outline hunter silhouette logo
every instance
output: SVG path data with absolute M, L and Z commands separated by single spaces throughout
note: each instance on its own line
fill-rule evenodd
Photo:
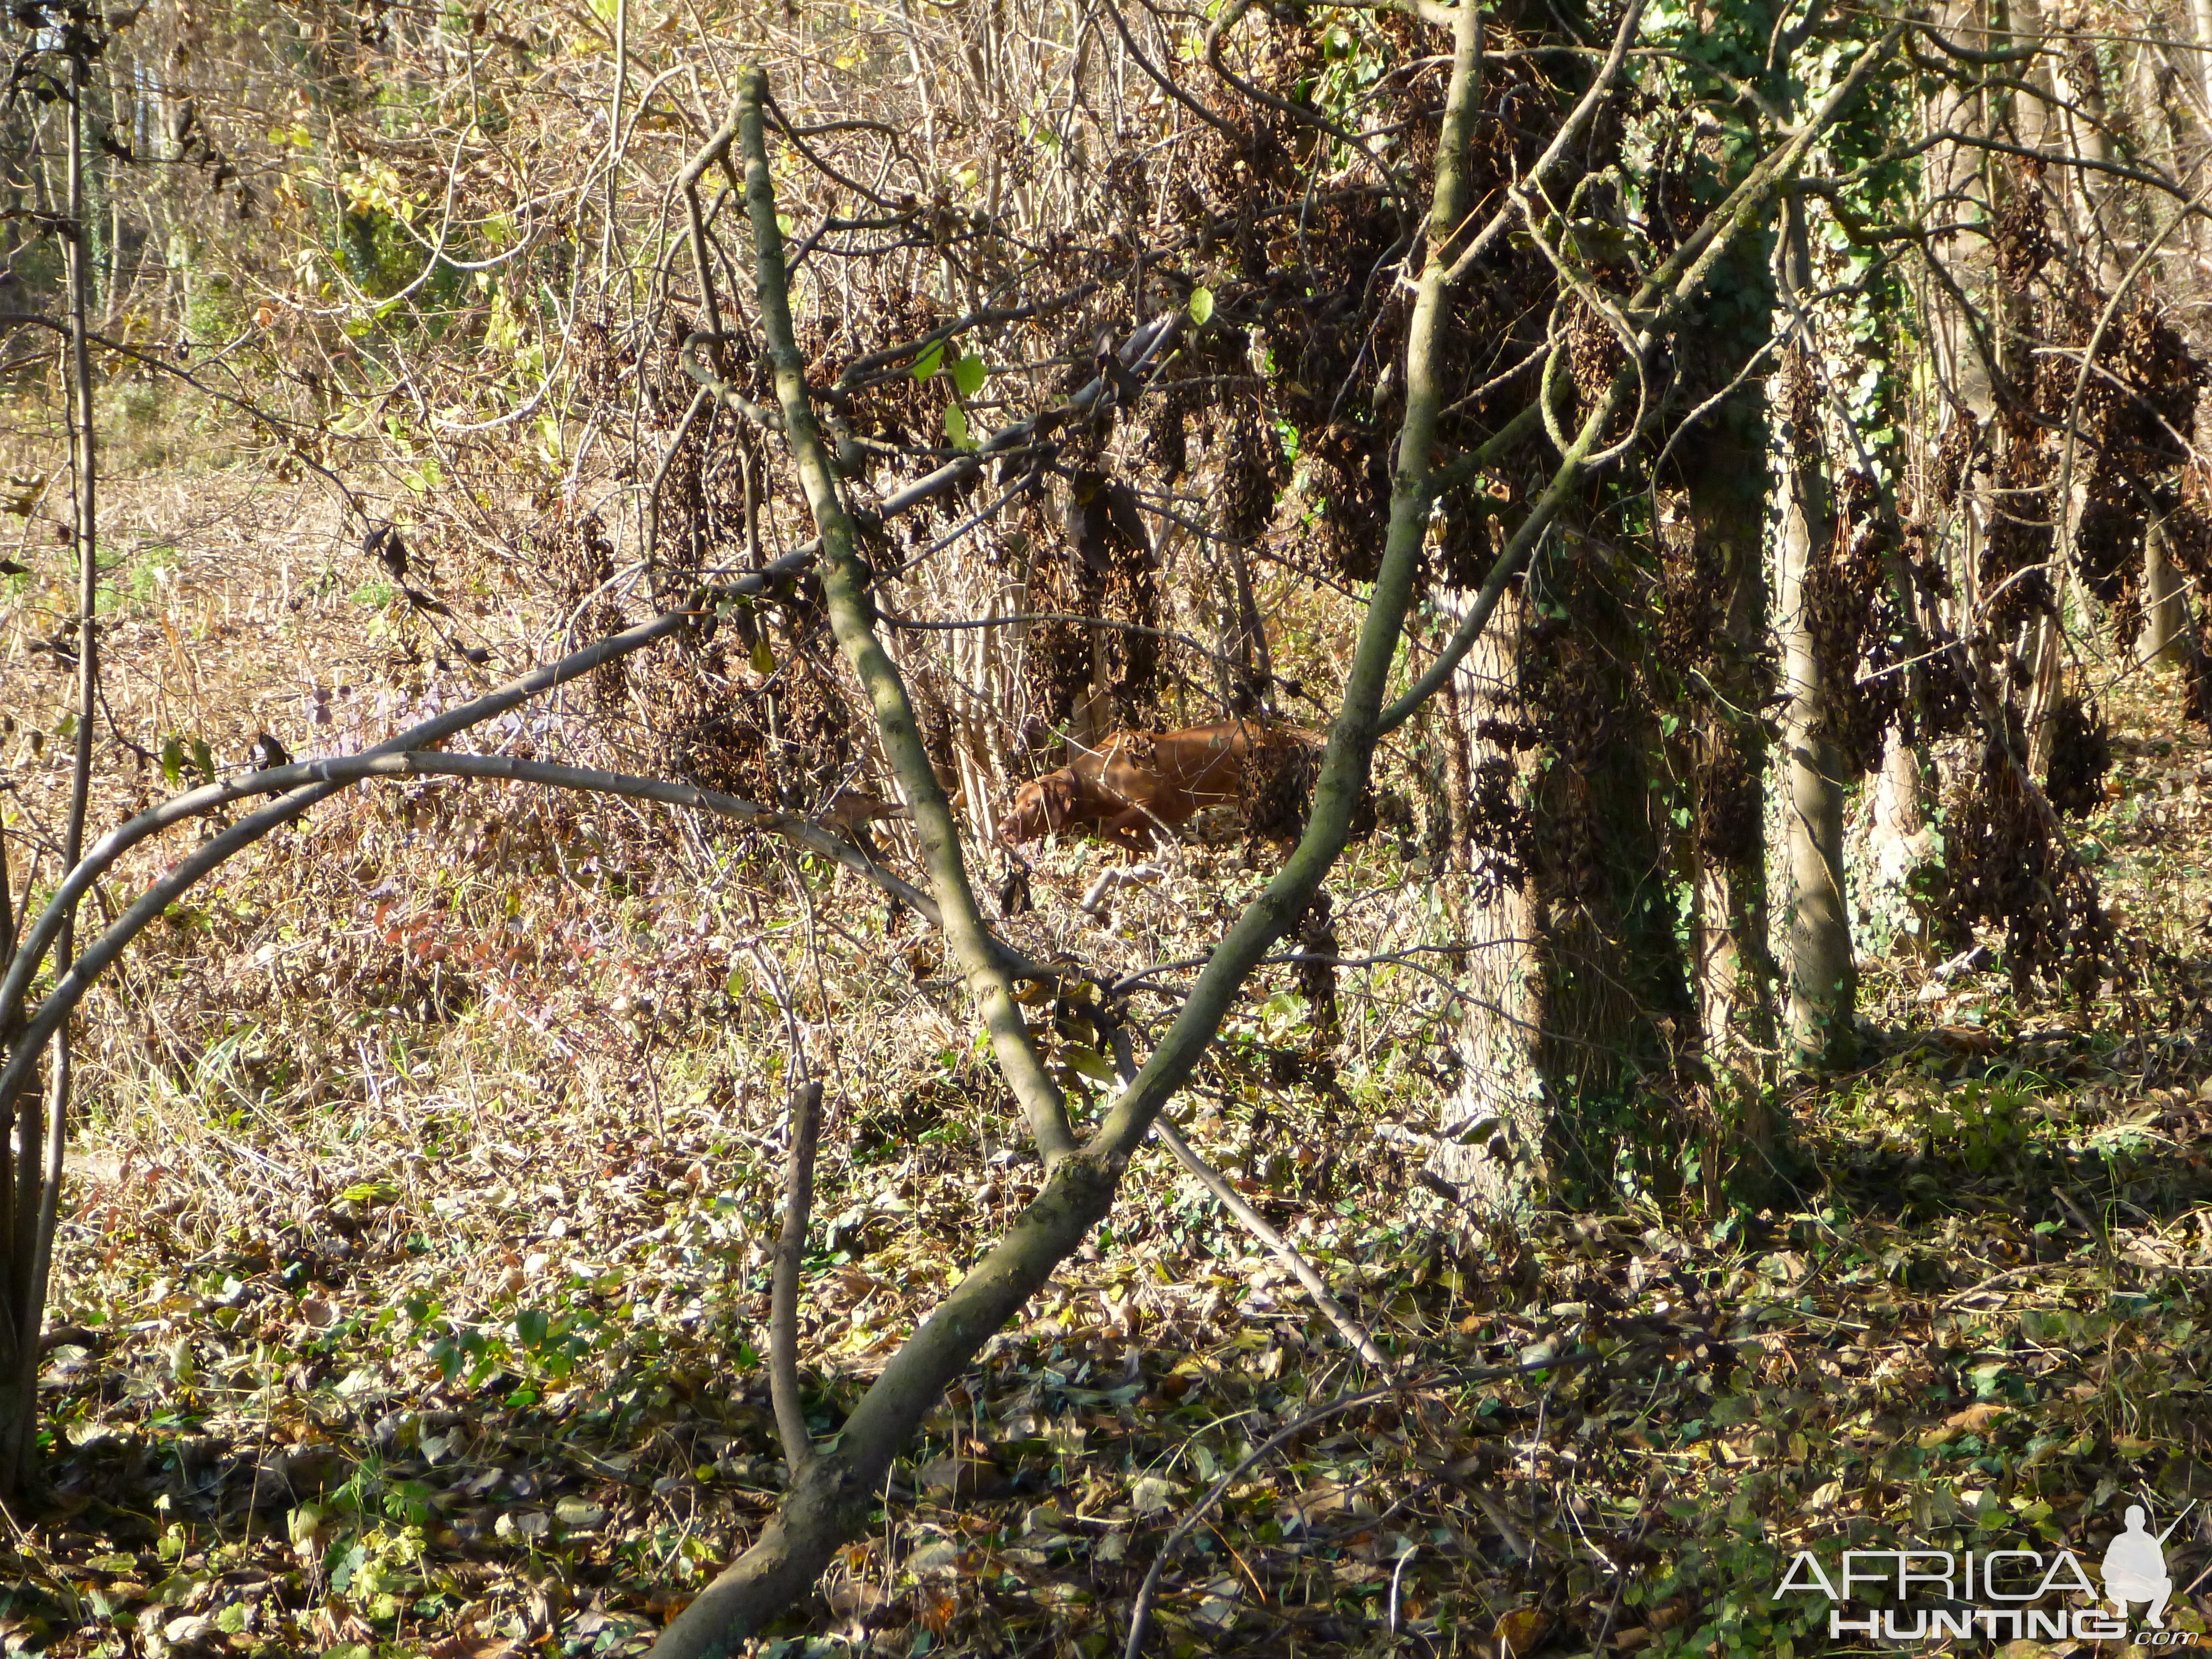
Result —
M 2147 1531 L 2147 1513 L 2142 1505 L 2130 1505 L 2124 1513 L 2125 1530 L 2113 1538 L 2104 1556 L 2102 1569 L 2106 1597 L 2120 1619 L 2126 1620 L 2130 1603 L 2148 1602 L 2145 1620 L 2151 1630 L 2165 1629 L 2164 1613 L 2174 1586 L 2166 1569 L 2163 1545 L 2180 1522 L 2181 1516 L 2154 1537 Z

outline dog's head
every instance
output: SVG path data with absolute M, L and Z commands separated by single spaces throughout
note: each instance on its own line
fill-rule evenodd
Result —
M 1000 838 L 1011 846 L 1038 840 L 1048 832 L 1064 830 L 1074 817 L 1076 804 L 1074 781 L 1064 770 L 1027 782 L 1017 793 L 1012 808 L 999 824 Z

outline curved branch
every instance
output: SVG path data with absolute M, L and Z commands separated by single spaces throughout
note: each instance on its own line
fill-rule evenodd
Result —
M 441 776 L 503 780 L 612 795 L 709 811 L 771 832 L 843 866 L 913 908 L 933 927 L 943 927 L 935 900 L 878 865 L 861 849 L 802 817 L 688 784 L 494 755 L 458 755 L 380 748 L 362 755 L 324 759 L 252 773 L 180 795 L 112 832 L 70 874 L 54 903 L 81 892 L 130 847 L 160 830 L 244 798 L 279 793 L 282 799 L 198 849 L 130 908 L 75 963 L 16 1037 L 15 1057 L 0 1074 L 0 1091 L 11 1089 L 27 1074 L 40 1041 L 54 1030 L 130 940 L 200 878 L 280 824 L 298 818 L 323 799 L 357 781 Z M 1066 972 L 1032 961 L 991 936 L 988 945 L 1006 973 L 1045 981 L 1066 979 Z M 27 948 L 17 966 L 31 959 Z
M 88 887 L 128 849 L 161 830 L 245 794 L 268 793 L 266 782 L 252 791 L 218 784 L 175 798 L 106 835 L 64 879 L 16 952 L 0 986 L 0 1012 L 18 1007 L 63 921 Z M 579 650 L 482 697 L 423 721 L 355 759 L 394 755 L 441 741 L 556 687 L 644 647 L 690 623 L 695 612 L 678 610 Z M 246 818 L 194 851 L 139 902 L 158 904 L 134 923 L 137 905 L 90 946 L 81 963 L 100 952 L 87 979 L 95 975 L 152 916 L 232 855 L 344 787 L 343 782 L 308 781 L 301 773 L 294 794 Z M 737 594 L 762 592 L 805 568 L 807 557 L 796 553 L 723 585 L 717 592 Z M 0 1081 L 0 1101 L 21 1078 L 24 1053 L 17 1048 Z
M 1428 249 L 1407 330 L 1405 413 L 1398 436 L 1389 519 L 1384 548 L 1313 796 L 1306 832 L 1277 877 L 1247 906 L 1216 949 L 1176 1019 L 1085 1149 L 1119 1170 L 1137 1149 L 1169 1099 L 1194 1070 L 1213 1040 L 1239 988 L 1275 940 L 1295 924 L 1347 842 L 1355 805 L 1364 787 L 1381 730 L 1377 718 L 1411 601 L 1433 499 L 1432 449 L 1443 398 L 1440 384 L 1444 343 L 1449 335 L 1455 237 L 1466 216 L 1467 162 L 1479 98 L 1482 52 L 1480 7 L 1465 3 L 1455 13 L 1453 66 L 1438 142 L 1435 184 L 1428 224 Z

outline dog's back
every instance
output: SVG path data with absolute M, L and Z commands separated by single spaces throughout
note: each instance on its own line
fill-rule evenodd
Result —
M 1322 741 L 1316 734 L 1293 726 L 1269 727 L 1249 720 L 1236 720 L 1158 734 L 1119 730 L 1072 757 L 1068 767 L 1022 787 L 1014 810 L 1001 824 L 1000 836 L 1011 842 L 1027 841 L 1067 823 L 1082 823 L 1128 846 L 1149 830 L 1182 824 L 1201 810 L 1238 802 L 1243 792 L 1245 767 L 1255 753 L 1289 745 L 1310 745 Z

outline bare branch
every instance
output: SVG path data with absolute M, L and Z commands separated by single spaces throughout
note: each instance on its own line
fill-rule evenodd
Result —
M 790 1105 L 789 1144 L 783 1220 L 772 1278 L 770 1376 L 772 1403 L 787 1467 L 795 1478 L 814 1457 L 812 1441 L 800 1400 L 798 1366 L 798 1301 L 812 1192 L 813 1170 L 820 1127 L 823 1088 L 819 1079 L 808 1079 L 793 1094 Z
M 1176 1158 L 1240 1224 L 1267 1247 L 1298 1279 L 1323 1315 L 1347 1344 L 1365 1362 L 1387 1376 L 1395 1369 L 1364 1328 L 1333 1294 L 1313 1266 L 1237 1192 L 1229 1181 L 1196 1153 L 1175 1125 L 1164 1115 L 1155 1120 L 1153 1129 Z
M 739 140 L 755 243 L 757 297 L 787 437 L 821 541 L 824 597 L 836 639 L 871 702 L 882 745 L 913 816 L 921 858 L 942 915 L 942 926 L 1003 1072 L 1020 1102 L 1040 1152 L 1049 1164 L 1076 1147 L 1063 1097 L 1046 1070 L 981 917 L 950 809 L 924 747 L 903 681 L 874 632 L 871 574 L 856 552 L 852 523 L 816 424 L 791 319 L 781 229 L 765 149 L 766 76 L 756 67 L 740 74 Z

